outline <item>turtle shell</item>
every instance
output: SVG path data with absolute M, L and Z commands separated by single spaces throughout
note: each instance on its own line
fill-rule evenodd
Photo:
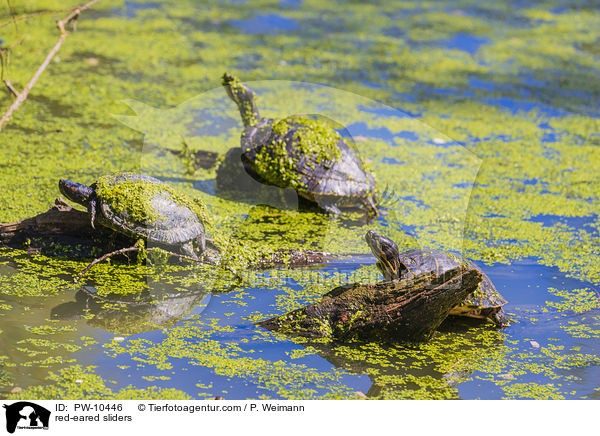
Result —
M 399 254 L 400 264 L 406 268 L 400 273 L 404 277 L 416 276 L 422 273 L 431 272 L 437 275 L 441 275 L 454 268 L 461 266 L 465 268 L 478 270 L 482 275 L 483 279 L 478 287 L 463 303 L 452 310 L 450 314 L 455 315 L 486 319 L 486 318 L 499 325 L 505 324 L 509 321 L 501 307 L 507 302 L 499 293 L 487 275 L 474 263 L 460 256 L 431 249 L 415 249 Z
M 362 160 L 356 152 L 327 121 L 320 119 L 315 120 L 304 116 L 295 115 L 280 120 L 262 119 L 255 125 L 247 127 L 242 134 L 241 143 L 243 151 L 242 160 L 247 171 L 259 181 L 283 188 L 293 187 L 301 197 L 318 204 L 326 209 L 330 206 L 345 208 L 360 208 L 365 206 L 376 211 L 376 185 L 374 177 L 366 168 Z
M 136 174 L 123 174 L 114 176 L 104 176 L 92 185 L 98 200 L 98 210 L 97 217 L 103 225 L 131 237 L 136 238 L 142 237 L 152 242 L 169 245 L 180 245 L 198 238 L 204 238 L 204 226 L 198 214 L 189 207 L 192 201 L 168 185 L 157 179 L 149 176 Z

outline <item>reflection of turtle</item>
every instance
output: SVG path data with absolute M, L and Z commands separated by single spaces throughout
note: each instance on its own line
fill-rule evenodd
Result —
M 90 215 L 92 228 L 96 222 L 134 239 L 140 238 L 159 245 L 180 247 L 183 252 L 189 256 L 197 258 L 196 249 L 205 251 L 204 214 L 204 206 L 157 179 L 148 176 L 135 174 L 124 174 L 113 176 L 104 176 L 90 186 L 85 185 L 66 180 L 59 180 L 59 189 L 68 199 L 87 207 Z
M 373 253 L 378 259 L 377 265 L 387 281 L 414 276 L 427 272 L 432 272 L 437 275 L 442 275 L 462 264 L 468 268 L 477 270 L 482 274 L 483 279 L 477 289 L 467 297 L 463 303 L 450 311 L 450 315 L 464 316 L 474 318 L 486 319 L 501 327 L 507 325 L 509 321 L 502 307 L 507 302 L 498 292 L 488 277 L 473 263 L 461 257 L 429 249 L 416 249 L 401 253 L 395 243 L 373 231 L 369 231 L 366 235 L 366 240 Z
M 282 119 L 261 118 L 256 105 L 253 91 L 227 72 L 221 80 L 228 94 L 238 106 L 245 127 L 241 137 L 241 159 L 244 167 L 251 176 L 260 182 L 284 188 L 290 187 L 297 191 L 300 198 L 311 204 L 316 204 L 327 212 L 335 214 L 341 213 L 341 209 L 362 209 L 372 216 L 377 214 L 377 203 L 374 178 L 358 155 L 327 122 L 321 119 L 312 119 L 305 116 L 295 115 Z
M 88 325 L 100 328 L 110 332 L 122 334 L 135 334 L 147 331 L 151 331 L 172 326 L 187 316 L 201 304 L 210 294 L 201 286 L 191 289 L 177 291 L 173 285 L 166 284 L 158 289 L 154 288 L 151 294 L 146 291 L 141 293 L 124 295 L 112 294 L 102 296 L 97 293 L 94 288 L 87 287 L 80 290 L 75 294 L 75 301 L 63 303 L 53 308 L 50 316 L 55 319 L 76 319 L 82 317 L 86 317 Z

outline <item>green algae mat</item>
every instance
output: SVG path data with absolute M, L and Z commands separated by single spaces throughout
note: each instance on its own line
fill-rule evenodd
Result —
M 88 184 L 109 173 L 138 172 L 156 177 L 205 204 L 217 231 L 258 251 L 282 248 L 324 250 L 334 253 L 334 261 L 309 267 L 245 272 L 241 283 L 214 269 L 184 265 L 101 263 L 77 283 L 73 277 L 90 261 L 55 255 L 34 255 L 0 247 L 0 391 L 5 398 L 53 399 L 172 398 L 281 399 L 363 398 L 382 399 L 523 399 L 600 398 L 600 270 L 599 265 L 600 83 L 600 12 L 593 2 L 542 1 L 531 7 L 521 2 L 441 1 L 432 2 L 236 1 L 201 4 L 190 1 L 127 2 L 104 0 L 82 14 L 73 32 L 0 136 L 0 222 L 15 221 L 45 211 L 57 196 L 60 177 Z M 270 333 L 253 323 L 314 302 L 339 283 L 382 280 L 363 237 L 371 228 L 393 239 L 403 249 L 427 247 L 458 252 L 478 263 L 509 303 L 504 308 L 515 322 L 499 332 L 489 325 L 458 323 L 444 325 L 428 344 L 413 345 L 306 343 Z M 341 136 L 349 139 L 375 174 L 384 201 L 380 218 L 370 223 L 297 211 L 294 193 L 265 188 L 260 196 L 234 199 L 216 192 L 215 169 L 194 169 L 189 160 L 189 151 L 225 152 L 238 145 L 243 123 L 219 82 L 227 70 L 256 90 L 261 115 L 279 119 L 294 114 L 320 115 L 333 121 Z M 59 13 L 37 15 L 0 28 L 2 48 L 14 46 L 2 76 L 21 90 L 57 41 Z M 75 2 L 45 0 L 11 5 L 16 16 L 77 6 Z M 3 110 L 11 104 L 12 94 L 2 87 Z M 2 5 L 2 23 L 12 18 L 7 5 Z

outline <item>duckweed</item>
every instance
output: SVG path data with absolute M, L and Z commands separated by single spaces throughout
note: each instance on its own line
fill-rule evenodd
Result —
M 202 200 L 224 241 L 237 240 L 223 250 L 234 267 L 252 261 L 255 247 L 261 253 L 282 248 L 308 248 L 340 254 L 365 253 L 364 233 L 372 228 L 394 239 L 402 249 L 428 247 L 454 251 L 493 267 L 533 260 L 548 274 L 582 281 L 576 286 L 531 282 L 538 304 L 521 309 L 510 301 L 507 306 L 518 322 L 504 333 L 471 326 L 441 332 L 427 344 L 415 348 L 369 344 L 289 343 L 287 338 L 251 327 L 251 323 L 310 303 L 341 282 L 381 280 L 373 265 L 333 274 L 326 268 L 245 274 L 247 281 L 221 300 L 218 293 L 233 286 L 230 280 L 191 270 L 189 265 L 137 266 L 119 262 L 97 265 L 80 285 L 72 279 L 87 263 L 66 258 L 62 247 L 56 247 L 56 256 L 32 255 L 26 251 L 0 249 L 1 331 L 8 351 L 0 359 L 8 375 L 1 383 L 25 387 L 10 398 L 199 398 L 230 390 L 230 397 L 281 398 L 355 398 L 356 384 L 366 383 L 369 398 L 459 398 L 474 390 L 499 398 L 598 398 L 596 383 L 598 322 L 593 292 L 600 280 L 598 264 L 598 99 L 600 91 L 595 29 L 600 25 L 597 12 L 584 4 L 569 9 L 549 0 L 530 8 L 508 2 L 346 3 L 342 15 L 336 2 L 307 0 L 288 10 L 270 1 L 204 4 L 199 15 L 197 3 L 161 1 L 156 8 L 129 10 L 132 6 L 117 0 L 103 0 L 83 15 L 57 58 L 42 75 L 24 105 L 3 130 L 0 221 L 12 222 L 47 210 L 57 195 L 56 181 L 63 177 L 89 182 L 108 174 L 140 171 L 163 179 L 190 198 Z M 368 225 L 288 210 L 274 212 L 251 202 L 241 204 L 214 195 L 215 169 L 197 169 L 192 177 L 187 163 L 168 150 L 180 150 L 183 136 L 191 151 L 206 150 L 222 153 L 239 144 L 240 116 L 217 81 L 224 70 L 243 71 L 244 80 L 260 92 L 262 115 L 274 118 L 291 113 L 319 113 L 345 126 L 389 197 L 380 220 Z M 165 325 L 146 315 L 102 322 L 102 316 L 132 307 L 115 302 L 105 305 L 106 312 L 79 312 L 74 294 L 84 285 L 103 297 L 149 295 L 162 302 L 161 292 L 184 292 L 201 283 L 218 287 L 206 309 L 233 315 L 212 322 L 191 318 L 187 308 Z M 8 78 L 21 90 L 56 40 L 56 15 L 39 15 L 6 30 L 2 37 L 5 48 L 27 36 L 12 52 Z M 233 21 L 256 18 L 256 9 L 295 20 L 298 29 L 279 33 L 240 34 Z M 194 373 L 190 391 L 137 386 L 177 384 L 169 371 Z M 293 361 L 262 356 L 261 349 L 275 345 L 292 350 Z M 108 370 L 75 367 L 80 353 L 101 360 Z M 50 309 L 65 304 L 72 318 L 48 320 Z M 26 1 L 14 6 L 16 15 L 35 13 L 40 5 Z M 112 381 L 111 362 L 132 376 Z M 139 374 L 149 369 L 169 379 L 143 380 Z M 43 8 L 60 9 L 77 5 L 49 0 Z M 113 343 L 108 329 L 121 332 L 128 340 Z M 229 386 L 238 382 L 254 387 L 242 394 Z M 531 349 L 522 337 L 542 343 L 539 349 Z M 35 381 L 21 373 L 22 368 L 41 377 Z M 575 337 L 581 349 L 569 347 Z M 70 346 L 86 347 L 72 354 Z

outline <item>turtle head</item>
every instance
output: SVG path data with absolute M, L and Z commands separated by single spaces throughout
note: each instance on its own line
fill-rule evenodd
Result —
M 392 280 L 400 278 L 402 272 L 405 268 L 401 262 L 399 256 L 400 255 L 398 247 L 393 241 L 388 238 L 384 237 L 375 231 L 371 230 L 366 233 L 365 239 L 374 256 L 378 259 L 377 266 L 384 276 L 386 280 Z
M 228 95 L 238 106 L 244 126 L 248 127 L 256 125 L 260 117 L 256 104 L 254 92 L 248 87 L 241 82 L 234 76 L 226 72 L 222 77 L 222 84 L 225 88 Z
M 92 187 L 67 180 L 61 179 L 59 181 L 59 189 L 62 194 L 70 200 L 79 204 L 86 206 L 90 203 L 94 191 Z

